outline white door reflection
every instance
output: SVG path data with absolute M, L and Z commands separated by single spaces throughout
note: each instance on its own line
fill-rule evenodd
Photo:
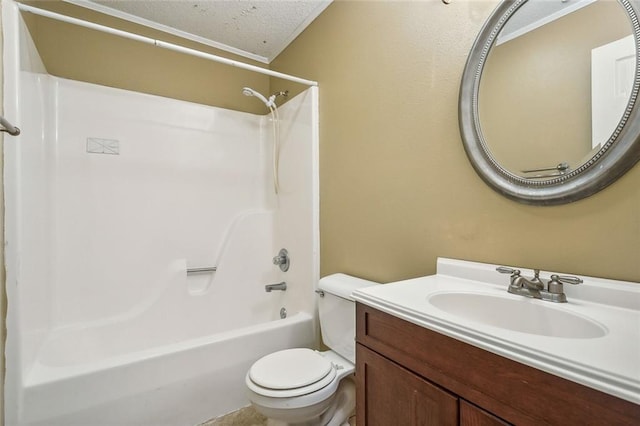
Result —
M 626 37 L 593 49 L 591 55 L 592 105 L 592 148 L 596 150 L 601 148 L 613 134 L 621 119 L 628 104 L 633 86 L 636 62 L 635 53 L 635 43 L 632 35 Z

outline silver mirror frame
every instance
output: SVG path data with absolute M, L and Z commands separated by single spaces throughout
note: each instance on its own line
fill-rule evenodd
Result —
M 636 69 L 631 97 L 624 114 L 612 136 L 590 160 L 562 176 L 547 180 L 533 181 L 525 179 L 506 170 L 494 159 L 487 145 L 481 130 L 478 111 L 478 96 L 481 77 L 485 62 L 498 34 L 510 16 L 529 0 L 504 0 L 494 11 L 484 25 L 475 41 L 467 60 L 462 78 L 459 97 L 459 124 L 464 148 L 472 165 L 480 177 L 492 188 L 501 194 L 513 200 L 530 205 L 556 205 L 570 203 L 592 195 L 611 184 L 634 166 L 640 159 L 640 108 L 637 104 L 640 87 L 640 23 L 638 19 L 638 0 L 617 0 L 625 10 L 630 20 L 636 48 Z

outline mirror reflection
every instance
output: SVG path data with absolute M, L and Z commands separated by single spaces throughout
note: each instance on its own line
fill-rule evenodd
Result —
M 575 169 L 595 155 L 610 138 L 618 125 L 630 98 L 635 70 L 635 47 L 630 20 L 622 6 L 615 0 L 556 0 L 552 1 L 529 1 L 516 11 L 502 29 L 488 55 L 481 77 L 478 95 L 479 122 L 488 148 L 495 160 L 510 173 L 527 179 L 538 180 L 551 179 Z

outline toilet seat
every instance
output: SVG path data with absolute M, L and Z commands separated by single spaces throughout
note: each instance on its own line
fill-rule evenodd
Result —
M 329 374 L 332 368 L 332 363 L 320 355 L 315 351 L 305 348 L 296 348 L 275 352 L 263 357 L 253 364 L 249 371 L 250 378 L 256 384 L 262 387 L 281 390 L 298 388 L 310 385 L 319 381 Z
M 253 364 L 246 376 L 246 385 L 254 392 L 260 395 L 275 398 L 289 398 L 313 393 L 327 386 L 336 380 L 337 373 L 334 364 L 314 350 L 303 348 L 297 348 L 280 351 L 267 355 Z

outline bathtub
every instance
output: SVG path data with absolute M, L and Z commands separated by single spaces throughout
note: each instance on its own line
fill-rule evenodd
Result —
M 317 347 L 314 288 L 319 278 L 318 183 L 318 88 L 311 88 L 282 105 L 280 110 L 281 132 L 280 173 L 282 189 L 277 198 L 273 192 L 269 117 L 202 105 L 49 76 L 38 66 L 37 53 L 13 1 L 2 3 L 5 38 L 5 80 L 5 112 L 21 125 L 22 135 L 5 149 L 5 228 L 7 312 L 5 415 L 6 425 L 110 425 L 194 425 L 245 406 L 244 377 L 252 362 L 271 352 L 292 347 Z M 292 254 L 292 268 L 284 273 L 271 260 L 284 247 Z M 287 281 L 287 292 L 264 293 L 264 285 Z M 118 156 L 95 148 L 100 140 L 118 147 Z M 188 269 L 216 267 L 215 273 L 189 274 Z M 280 308 L 289 310 L 288 318 L 280 319 Z
M 65 330 L 51 336 L 40 350 L 38 359 L 26 378 L 21 406 L 30 409 L 19 413 L 21 423 L 32 425 L 195 425 L 249 404 L 244 395 L 244 377 L 251 364 L 260 357 L 277 350 L 294 347 L 313 347 L 315 334 L 312 314 L 299 312 L 287 317 L 209 336 L 146 349 L 126 347 L 125 341 L 135 346 L 139 341 L 124 338 L 128 333 L 126 323 L 104 325 L 96 329 Z M 100 347 L 112 349 L 100 353 L 95 349 L 98 342 Z
M 244 394 L 244 376 L 253 362 L 270 352 L 293 347 L 313 347 L 317 345 L 314 316 L 311 309 L 300 309 L 305 294 L 312 300 L 310 286 L 288 275 L 289 287 L 286 292 L 265 293 L 263 284 L 278 281 L 268 255 L 272 252 L 274 211 L 252 211 L 241 214 L 234 222 L 219 270 L 212 274 L 187 274 L 186 259 L 175 259 L 146 269 L 151 279 L 144 284 L 148 294 L 125 311 L 102 317 L 58 325 L 39 333 L 39 346 L 31 363 L 25 365 L 23 382 L 19 397 L 17 424 L 49 426 L 195 425 L 245 406 L 249 403 Z M 78 297 L 77 310 L 86 309 L 83 305 L 99 301 Z M 287 317 L 281 319 L 280 308 L 289 309 Z M 251 268 L 244 267 L 245 259 L 253 259 Z M 131 300 L 131 294 L 124 292 L 122 300 Z

